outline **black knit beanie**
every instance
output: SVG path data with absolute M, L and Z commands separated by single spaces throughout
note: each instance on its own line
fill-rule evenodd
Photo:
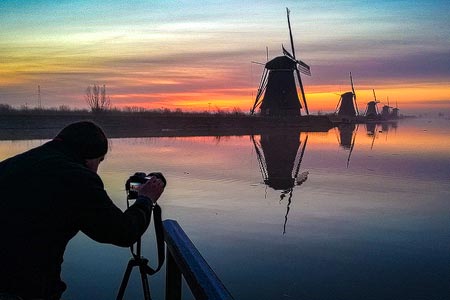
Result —
M 98 125 L 90 121 L 82 121 L 80 122 L 73 123 L 65 127 L 54 139 L 54 140 L 63 142 L 66 145 L 76 154 L 83 159 L 91 159 L 98 158 L 105 155 L 108 150 L 108 141 L 104 132 Z

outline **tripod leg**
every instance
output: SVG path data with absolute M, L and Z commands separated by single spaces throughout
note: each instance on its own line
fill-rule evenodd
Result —
M 132 269 L 136 264 L 135 263 L 134 259 L 131 259 L 128 263 L 125 273 L 120 286 L 118 294 L 116 300 L 122 300 L 129 280 Z
M 145 300 L 151 300 L 150 288 L 149 287 L 148 278 L 145 270 L 143 265 L 140 265 L 139 268 L 140 268 L 140 272 L 142 284 L 143 289 L 144 297 Z

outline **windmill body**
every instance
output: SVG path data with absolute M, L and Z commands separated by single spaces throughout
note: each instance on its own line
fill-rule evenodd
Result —
M 296 69 L 296 63 L 286 56 L 279 56 L 266 63 L 265 67 L 268 73 L 265 93 L 260 107 L 261 115 L 270 116 L 299 116 L 301 107 L 296 87 L 294 73 Z
M 399 110 L 396 106 L 396 108 L 393 108 L 391 114 L 391 118 L 394 119 L 398 119 L 400 115 L 399 114 Z
M 349 76 L 350 74 L 350 80 L 352 91 L 353 92 L 348 92 L 341 94 L 340 99 L 337 105 L 336 109 L 338 117 L 343 121 L 350 121 L 355 120 L 356 116 L 360 115 L 359 114 L 356 99 L 356 95 L 353 83 L 352 73 L 350 71 Z
M 377 105 L 378 101 L 371 101 L 367 103 L 366 114 L 365 112 L 366 117 L 371 118 L 376 118 L 378 115 L 378 109 Z
M 377 104 L 380 102 L 377 100 L 375 90 L 373 89 L 374 100 L 367 103 L 366 111 L 365 114 L 366 118 L 371 119 L 375 119 L 379 118 L 379 113 Z
M 355 107 L 353 97 L 354 99 L 354 94 L 351 92 L 347 92 L 343 94 L 342 94 L 339 108 L 338 112 L 338 116 L 343 117 L 354 117 L 357 115 Z
M 391 115 L 391 107 L 388 105 L 384 105 L 382 108 L 381 117 L 385 119 L 389 119 Z

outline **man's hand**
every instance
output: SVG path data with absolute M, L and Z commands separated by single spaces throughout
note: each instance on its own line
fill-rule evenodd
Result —
M 163 192 L 164 190 L 164 185 L 163 181 L 159 179 L 155 176 L 153 176 L 139 188 L 138 195 L 142 195 L 147 197 L 151 199 L 151 201 L 155 204 Z

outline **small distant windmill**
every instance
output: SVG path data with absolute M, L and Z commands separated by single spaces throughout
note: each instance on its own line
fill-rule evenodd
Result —
M 301 110 L 302 106 L 298 97 L 294 74 L 295 73 L 298 81 L 305 110 L 308 116 L 309 113 L 300 73 L 310 76 L 310 67 L 302 61 L 296 58 L 294 45 L 289 16 L 290 10 L 286 8 L 292 55 L 282 45 L 283 56 L 279 56 L 267 62 L 261 78 L 254 104 L 250 112 L 254 114 L 256 110 L 259 106 L 261 115 L 270 116 L 287 116 L 285 115 L 297 116 L 301 115 Z
M 392 109 L 391 116 L 392 119 L 398 119 L 400 116 L 399 111 L 401 110 L 398 108 L 398 104 L 396 100 L 396 107 Z
M 339 117 L 346 118 L 353 118 L 359 115 L 359 112 L 356 100 L 356 95 L 353 83 L 352 75 L 350 71 L 350 81 L 352 89 L 352 92 L 347 92 L 343 94 L 341 94 L 341 96 L 336 107 L 336 112 Z
M 389 105 L 389 97 L 387 97 L 387 105 L 384 105 L 382 108 L 381 117 L 386 120 L 391 118 L 391 109 L 393 109 L 394 108 Z
M 373 89 L 374 100 L 367 103 L 366 111 L 365 112 L 365 116 L 369 118 L 374 118 L 378 117 L 379 113 L 377 105 L 379 102 L 376 97 L 375 90 Z

